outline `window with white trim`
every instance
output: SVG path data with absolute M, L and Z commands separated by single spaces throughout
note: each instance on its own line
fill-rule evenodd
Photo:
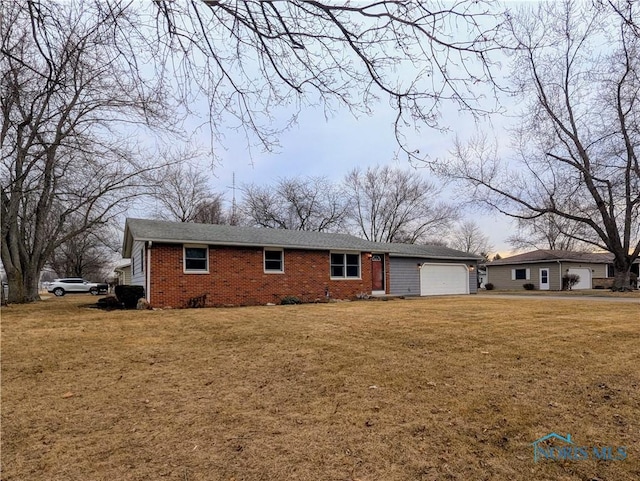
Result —
M 614 267 L 613 264 L 607 264 L 606 269 L 606 273 L 608 278 L 615 277 Z
M 330 255 L 330 274 L 331 278 L 351 278 L 360 279 L 360 254 L 346 253 L 336 253 L 332 252 Z
M 184 245 L 184 272 L 189 273 L 208 273 L 208 246 L 192 246 Z
M 284 251 L 281 249 L 264 249 L 264 257 L 263 255 L 264 263 L 264 273 L 284 273 Z
M 530 278 L 530 269 L 528 268 L 520 268 L 518 269 L 512 269 L 512 275 L 511 279 L 514 280 L 529 280 Z

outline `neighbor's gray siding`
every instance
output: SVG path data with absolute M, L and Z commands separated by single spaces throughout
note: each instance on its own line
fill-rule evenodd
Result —
M 418 265 L 426 262 L 441 263 L 461 264 L 474 265 L 473 271 L 469 271 L 469 292 L 473 294 L 477 293 L 477 263 L 470 261 L 466 262 L 462 261 L 440 260 L 419 258 L 395 257 L 390 257 L 390 286 L 389 293 L 393 295 L 416 296 L 420 296 L 420 272 Z
M 478 269 L 477 262 L 467 262 L 467 265 L 473 266 L 473 271 L 469 270 L 469 294 L 477 294 L 478 290 Z
M 560 282 L 559 265 L 555 262 L 544 262 L 539 263 L 512 265 L 501 265 L 495 266 L 487 265 L 487 283 L 493 284 L 494 289 L 507 290 L 524 290 L 523 284 L 530 283 L 534 285 L 537 291 L 540 287 L 540 268 L 548 268 L 549 272 L 550 290 L 560 290 L 561 286 Z M 529 269 L 531 278 L 527 279 L 512 280 L 512 269 Z
M 488 276 L 487 283 L 493 284 L 495 289 L 508 290 L 524 290 L 523 283 L 533 283 L 537 291 L 540 287 L 540 268 L 549 268 L 550 290 L 562 290 L 562 276 L 568 269 L 584 267 L 592 269 L 592 279 L 595 277 L 606 277 L 606 264 L 595 264 L 575 262 L 542 262 L 536 263 L 510 265 L 499 265 L 495 266 L 487 265 L 487 270 Z M 512 269 L 530 269 L 530 280 L 512 280 Z

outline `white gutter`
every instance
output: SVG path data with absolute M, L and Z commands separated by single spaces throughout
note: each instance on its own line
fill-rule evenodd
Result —
M 148 241 L 147 246 L 147 265 L 146 274 L 145 289 L 146 299 L 149 304 L 151 303 L 150 291 L 151 273 L 151 253 L 152 241 Z

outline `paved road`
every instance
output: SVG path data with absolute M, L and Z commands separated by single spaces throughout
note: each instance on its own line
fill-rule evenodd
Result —
M 495 295 L 486 295 L 481 297 L 489 299 L 492 298 L 508 299 L 513 298 L 533 300 L 553 299 L 554 300 L 577 300 L 584 301 L 617 302 L 635 303 L 640 305 L 640 298 L 621 297 L 593 296 L 546 296 L 536 296 L 512 294 L 505 294 L 503 295 L 497 294 Z

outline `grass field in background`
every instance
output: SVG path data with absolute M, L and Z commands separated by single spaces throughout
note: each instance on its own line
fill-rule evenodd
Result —
M 84 295 L 49 299 L 36 304 L 2 308 L 2 480 L 181 480 L 358 480 L 362 481 L 455 480 L 640 480 L 640 311 L 638 303 L 533 298 L 509 299 L 474 296 L 246 308 L 104 312 L 85 306 L 97 299 Z M 626 460 L 534 461 L 532 441 L 552 432 L 571 436 L 576 446 L 625 447 Z

